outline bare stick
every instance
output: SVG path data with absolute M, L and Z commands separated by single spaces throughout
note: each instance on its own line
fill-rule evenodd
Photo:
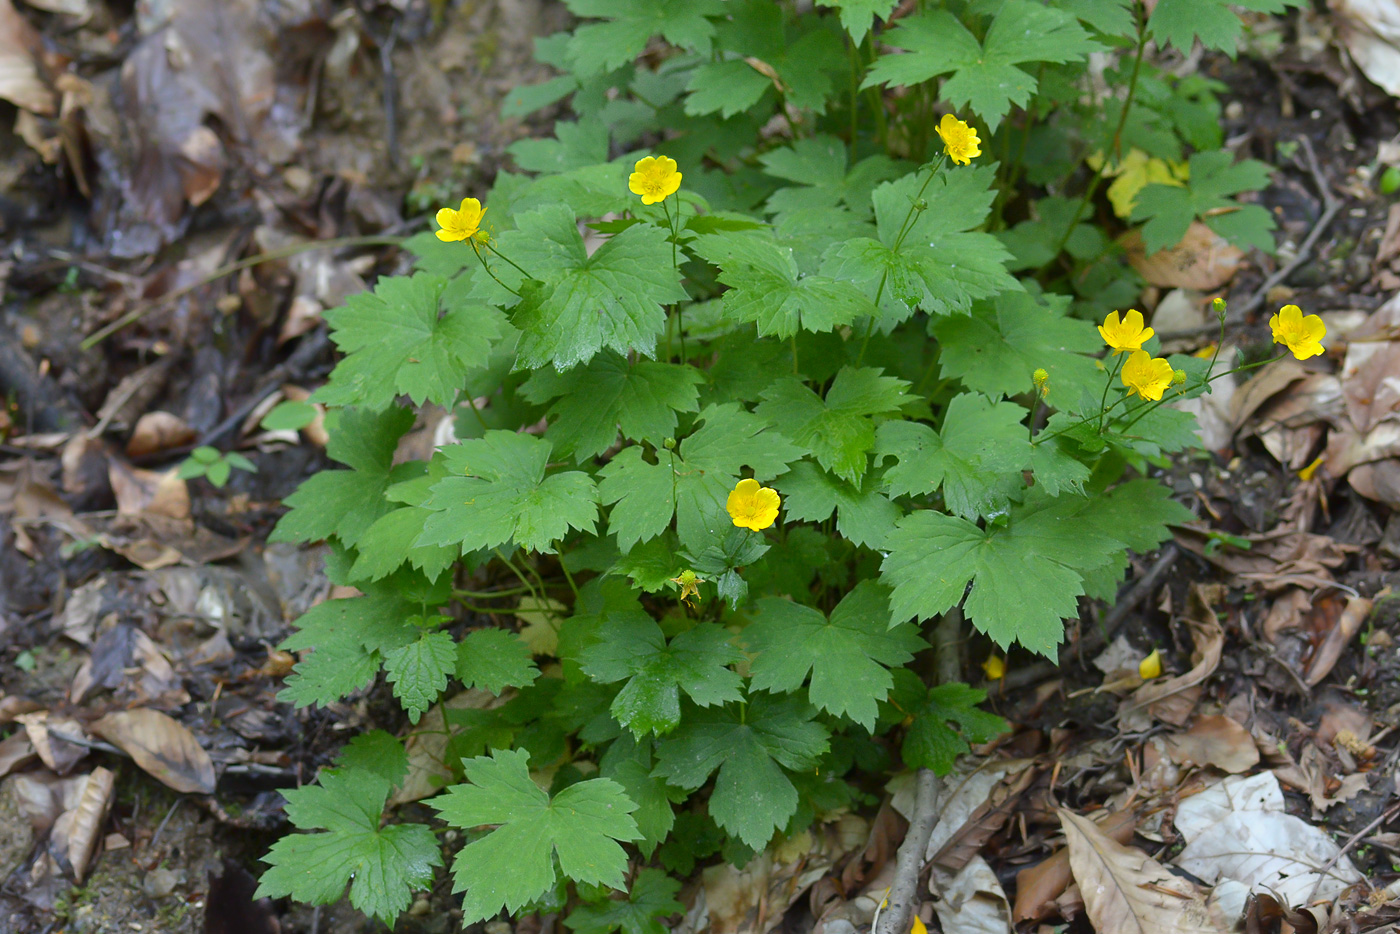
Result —
M 915 804 L 908 832 L 897 853 L 895 877 L 888 896 L 888 907 L 881 913 L 875 934 L 908 934 L 917 900 L 916 894 L 931 835 L 939 817 L 936 808 L 941 780 L 930 769 L 922 768 L 917 771 Z M 959 680 L 961 673 L 960 645 L 963 616 L 961 610 L 956 607 L 941 617 L 934 633 L 933 641 L 937 654 L 937 683 L 947 683 Z

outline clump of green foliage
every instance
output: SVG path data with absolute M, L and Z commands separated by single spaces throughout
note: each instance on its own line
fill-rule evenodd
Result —
M 1107 357 L 1095 324 L 1141 291 L 1116 235 L 1137 226 L 1150 252 L 1173 245 L 1196 219 L 1236 243 L 1272 248 L 1268 213 L 1235 197 L 1267 184 L 1267 168 L 1223 152 L 1215 82 L 1153 68 L 1146 50 L 1235 49 L 1242 23 L 1224 0 L 1159 0 L 1150 15 L 1137 0 L 926 0 L 893 23 L 894 0 L 819 0 L 814 10 L 772 0 L 567 0 L 580 25 L 536 44 L 558 77 L 508 95 L 509 115 L 567 103 L 552 138 L 519 141 L 489 194 L 441 216 L 444 230 L 408 240 L 418 266 L 326 315 L 342 359 L 314 400 L 325 405 L 333 461 L 289 498 L 276 540 L 330 543 L 329 577 L 363 594 L 313 607 L 283 648 L 304 653 L 282 696 L 298 705 L 330 704 L 384 677 L 412 721 L 443 708 L 450 779 L 427 803 L 467 840 L 452 867 L 467 923 L 505 911 L 559 910 L 580 934 L 662 930 L 657 919 L 678 911 L 676 876 L 713 857 L 737 863 L 832 813 L 862 804 L 887 773 L 914 766 L 948 772 L 957 756 L 1005 729 L 969 684 L 930 682 L 925 622 L 959 606 L 977 633 L 1052 657 L 1082 599 L 1112 598 L 1134 551 L 1154 548 L 1187 513 L 1148 472 L 1195 441 L 1193 417 L 1162 403 L 1206 391 L 1206 361 L 1154 358 L 1157 339 Z M 379 731 L 357 738 L 315 785 L 286 793 L 293 833 L 272 848 L 260 893 L 322 903 L 341 897 L 391 923 L 444 860 L 428 825 L 384 822 L 384 804 L 410 767 L 403 743 Z M 395 451 L 424 402 L 451 409 L 457 440 L 424 460 L 396 461 Z M 500 696 L 494 705 L 436 705 L 464 687 Z M 1100 208 L 1101 188 L 1122 178 L 1123 219 Z M 1248 0 L 1235 6 L 1278 13 L 1290 0 Z

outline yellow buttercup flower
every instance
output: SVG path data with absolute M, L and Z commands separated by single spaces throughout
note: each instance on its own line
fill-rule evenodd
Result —
M 1003 679 L 1005 675 L 1006 667 L 1005 660 L 994 654 L 989 656 L 984 661 L 981 666 L 986 676 L 989 681 L 999 681 Z
M 755 479 L 741 479 L 727 498 L 726 509 L 736 527 L 747 528 L 754 531 L 761 531 L 773 525 L 776 520 L 780 505 L 780 497 L 776 490 L 761 486 Z
M 1173 370 L 1169 362 L 1164 359 L 1151 357 L 1146 351 L 1137 350 L 1130 355 L 1122 370 L 1122 381 L 1129 391 L 1129 395 L 1136 394 L 1148 401 L 1156 401 L 1160 400 L 1166 388 L 1172 384 Z
M 464 198 L 459 209 L 443 208 L 437 212 L 436 219 L 441 229 L 436 232 L 437 237 L 444 242 L 450 242 L 467 240 L 477 236 L 486 210 L 476 198 Z
M 1152 652 L 1141 660 L 1139 664 L 1139 675 L 1144 680 L 1151 680 L 1161 676 L 1162 672 L 1162 661 L 1160 651 L 1155 648 Z
M 1326 326 L 1318 315 L 1303 316 L 1300 307 L 1290 304 L 1282 307 L 1279 312 L 1270 318 L 1269 323 L 1275 343 L 1284 343 L 1297 359 L 1302 360 L 1322 354 L 1324 350 L 1320 339 L 1326 335 Z
M 945 152 L 955 164 L 970 164 L 971 159 L 981 155 L 980 142 L 976 129 L 951 114 L 943 116 L 936 129 L 945 146 Z
M 679 189 L 683 175 L 677 170 L 677 163 L 669 157 L 654 157 L 648 156 L 638 161 L 634 167 L 634 171 L 629 177 L 629 191 L 642 196 L 643 203 L 648 205 L 661 202 Z
M 1115 355 L 1122 352 L 1140 350 L 1143 344 L 1155 335 L 1154 329 L 1144 326 L 1144 318 L 1138 310 L 1131 309 L 1120 320 L 1118 311 L 1112 312 L 1106 316 L 1104 323 L 1097 328 L 1106 344 L 1113 349 Z

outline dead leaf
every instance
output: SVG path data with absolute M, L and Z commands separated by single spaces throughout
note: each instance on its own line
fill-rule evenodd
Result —
M 1178 545 L 1214 564 L 1244 583 L 1256 584 L 1267 592 L 1276 592 L 1291 587 L 1304 587 L 1310 590 L 1332 581 L 1331 569 L 1341 566 L 1358 547 L 1339 542 L 1328 536 L 1299 531 L 1289 527 L 1290 523 L 1282 520 L 1279 528 L 1269 532 L 1240 536 L 1250 545 L 1246 550 L 1228 543 L 1209 548 L 1211 538 L 1205 530 L 1184 526 L 1174 527 L 1174 538 Z
M 1309 371 L 1299 362 L 1291 357 L 1285 357 L 1264 366 L 1236 392 L 1232 399 L 1230 412 L 1236 431 L 1259 409 L 1293 383 L 1306 377 Z
M 1308 686 L 1315 686 L 1323 680 L 1336 664 L 1346 646 L 1361 628 L 1372 608 L 1372 601 L 1358 596 L 1349 598 L 1335 626 L 1331 628 L 1309 664 L 1304 677 Z
M 1359 432 L 1364 433 L 1383 420 L 1395 418 L 1400 412 L 1400 341 L 1354 341 L 1348 345 L 1344 366 L 1339 376 L 1349 418 Z
M 126 454 L 133 459 L 193 444 L 198 434 L 180 417 L 164 411 L 151 411 L 140 416 L 127 443 Z
M 1301 905 L 1312 898 L 1315 885 L 1317 898 L 1330 900 L 1361 879 L 1353 864 L 1325 832 L 1286 812 L 1283 795 L 1274 774 L 1266 771 L 1249 777 L 1232 776 L 1179 804 L 1174 823 L 1188 844 L 1173 862 L 1209 885 L 1228 878 L 1259 890 L 1270 890 L 1291 906 Z
M 190 512 L 190 500 L 186 481 L 180 478 L 176 467 L 164 472 L 155 472 L 129 466 L 114 458 L 109 463 L 109 479 L 116 498 L 118 513 L 130 516 L 154 515 L 177 520 L 188 519 Z
M 1194 710 L 1204 682 L 1219 666 L 1224 640 L 1224 633 L 1201 585 L 1193 583 L 1189 589 L 1185 621 L 1191 631 L 1195 649 L 1192 656 L 1193 667 L 1185 674 L 1153 681 L 1142 686 L 1126 699 L 1120 708 L 1120 723 L 1126 723 L 1131 715 L 1145 711 L 1155 718 L 1177 726 L 1184 725 Z
M 1131 266 L 1151 284 L 1168 288 L 1184 288 L 1202 292 L 1214 291 L 1229 282 L 1239 270 L 1244 253 L 1200 221 L 1193 221 L 1179 244 L 1147 256 L 1141 234 L 1135 229 L 1121 238 Z
M 105 768 L 99 767 L 85 777 L 76 804 L 55 820 L 50 839 L 50 852 L 74 881 L 80 884 L 85 877 L 113 797 L 115 785 L 115 774 Z
M 420 800 L 437 793 L 451 781 L 452 772 L 443 762 L 450 736 L 460 728 L 454 724 L 449 727 L 445 714 L 448 710 L 495 709 L 515 696 L 513 691 L 508 690 L 499 697 L 479 688 L 469 688 L 434 706 L 425 712 L 418 725 L 410 731 L 405 743 L 409 764 L 409 771 L 402 783 L 395 789 L 389 801 L 391 807 Z
M 1201 766 L 1212 766 L 1228 773 L 1243 773 L 1258 764 L 1260 756 L 1253 738 L 1245 728 L 1229 717 L 1217 715 L 1198 718 L 1186 733 L 1164 737 L 1169 756 L 1179 764 L 1193 764 Z
M 36 752 L 45 765 L 58 775 L 65 775 L 88 754 L 88 748 L 80 743 L 71 742 L 63 737 L 71 737 L 82 741 L 87 738 L 81 726 L 74 719 L 58 717 L 46 712 L 32 712 L 15 717 L 16 721 L 22 724 Z
M 1311 601 L 1307 592 L 1296 588 L 1290 590 L 1272 602 L 1261 628 L 1264 639 L 1271 644 L 1277 644 L 1279 636 L 1285 631 L 1303 629 L 1303 617 L 1311 610 Z
M 1229 929 L 1221 919 L 1213 918 L 1200 891 L 1188 881 L 1173 874 L 1143 852 L 1124 846 L 1105 835 L 1095 823 L 1064 808 L 1057 810 L 1066 837 L 1070 863 L 1089 917 L 1098 932 L 1136 932 L 1140 934 L 1225 934 Z
M 1369 788 L 1369 780 L 1366 773 L 1357 772 L 1337 778 L 1336 767 L 1315 743 L 1305 743 L 1298 760 L 1273 769 L 1272 773 L 1279 781 L 1307 794 L 1314 808 L 1320 813 L 1324 813 L 1335 805 L 1344 803 Z
M 1016 896 L 1013 912 L 1014 922 L 1038 921 L 1051 915 L 1057 901 L 1073 881 L 1068 849 L 1060 848 L 1048 858 L 1017 873 Z M 1101 813 L 1097 822 L 1100 833 L 1123 845 L 1133 838 L 1138 816 L 1130 810 L 1110 813 Z
M 984 798 L 929 858 L 930 862 L 947 874 L 958 873 L 977 855 L 988 840 L 1005 825 L 1024 793 L 1038 773 L 1032 760 L 1022 760 L 1016 767 L 1004 772 Z M 952 800 L 940 812 L 940 824 L 952 815 Z
M 1338 35 L 1354 62 L 1370 80 L 1393 96 L 1400 97 L 1400 8 L 1391 0 L 1329 0 L 1328 6 L 1334 11 Z
M 109 714 L 91 724 L 91 730 L 129 754 L 138 766 L 174 790 L 187 793 L 210 794 L 215 790 L 216 778 L 212 760 L 187 728 L 167 715 L 146 707 Z
M 42 42 L 40 35 L 15 9 L 11 0 L 0 0 L 0 97 L 28 111 L 50 117 L 56 113 L 56 100 L 52 91 L 40 77 L 36 61 Z
M 37 755 L 26 731 L 18 731 L 0 742 L 0 778 L 25 765 Z
M 983 857 L 975 855 L 952 879 L 940 880 L 934 907 L 943 931 L 961 934 L 1012 934 L 1011 909 L 997 875 Z

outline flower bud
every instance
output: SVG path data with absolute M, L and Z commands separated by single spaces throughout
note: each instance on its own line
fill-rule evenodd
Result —
M 1042 368 L 1037 368 L 1032 375 L 1034 384 L 1038 387 L 1043 387 L 1048 381 L 1048 372 Z
M 1181 369 L 1174 369 L 1172 375 L 1172 385 L 1183 385 L 1187 380 L 1187 375 L 1185 371 Z
M 917 212 L 921 212 L 927 210 L 928 206 L 926 199 L 920 198 L 913 203 L 913 209 Z
M 1223 318 L 1226 313 L 1226 300 L 1221 297 L 1217 297 L 1212 300 L 1212 310 L 1217 317 Z
M 676 446 L 676 442 L 674 438 L 668 438 L 663 441 L 663 446 L 666 450 L 671 451 L 675 450 Z

